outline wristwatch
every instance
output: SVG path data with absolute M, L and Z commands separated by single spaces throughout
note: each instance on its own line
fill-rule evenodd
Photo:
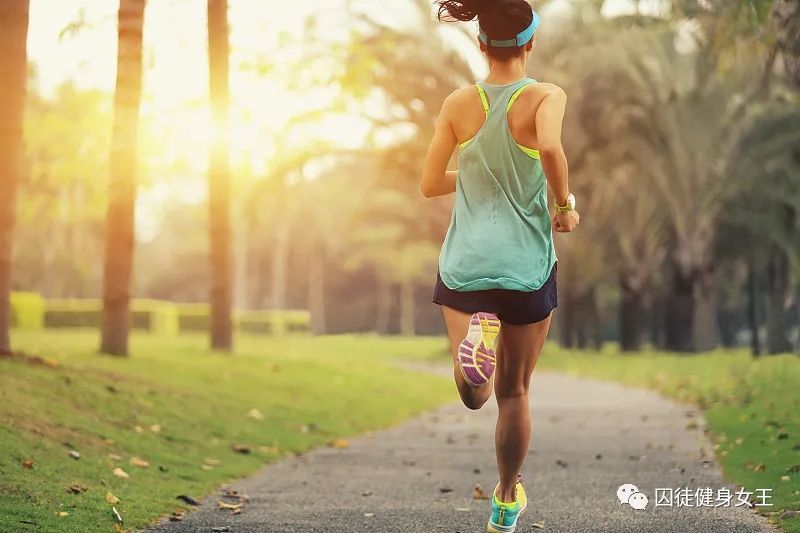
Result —
M 557 200 L 555 200 L 555 208 L 557 212 L 562 213 L 572 211 L 575 209 L 575 205 L 576 203 L 574 195 L 570 193 L 567 198 L 565 205 L 559 205 Z

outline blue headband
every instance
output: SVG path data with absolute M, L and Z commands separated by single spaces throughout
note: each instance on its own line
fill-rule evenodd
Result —
M 534 10 L 532 21 L 528 27 L 517 35 L 514 39 L 502 40 L 489 40 L 488 35 L 481 29 L 479 29 L 479 38 L 482 43 L 487 46 L 498 47 L 520 47 L 528 43 L 533 37 L 541 21 L 540 16 Z

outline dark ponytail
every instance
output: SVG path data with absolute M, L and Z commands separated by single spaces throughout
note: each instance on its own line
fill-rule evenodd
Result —
M 533 9 L 527 0 L 435 0 L 438 7 L 438 20 L 443 21 L 471 21 L 477 19 L 481 28 L 492 40 L 503 40 L 512 39 L 528 27 L 533 19 Z M 503 48 L 487 46 L 488 54 L 492 57 L 499 60 L 506 60 L 520 54 L 520 48 L 516 47 Z

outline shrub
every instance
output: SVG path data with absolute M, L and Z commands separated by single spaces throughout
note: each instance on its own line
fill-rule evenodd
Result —
M 41 329 L 44 327 L 45 305 L 45 300 L 40 294 L 31 292 L 12 292 L 10 297 L 11 325 L 15 327 L 27 329 Z
M 49 328 L 100 328 L 102 321 L 102 301 L 98 299 L 64 299 L 62 300 L 47 300 L 44 320 L 45 326 Z M 177 311 L 176 304 L 157 300 L 135 299 L 131 302 L 131 328 L 135 330 L 141 330 L 164 335 L 173 335 L 178 332 Z

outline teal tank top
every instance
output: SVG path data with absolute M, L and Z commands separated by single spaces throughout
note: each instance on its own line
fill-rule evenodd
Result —
M 478 81 L 477 87 L 486 115 L 485 123 L 473 138 L 459 145 L 458 162 L 459 166 L 452 217 L 441 251 L 439 261 L 440 278 L 448 288 L 461 291 L 500 289 L 531 291 L 539 289 L 547 279 L 556 261 L 549 210 L 546 180 L 537 151 L 519 144 L 513 138 L 507 119 L 507 113 L 523 89 L 536 81 L 528 78 L 506 85 L 493 85 Z

